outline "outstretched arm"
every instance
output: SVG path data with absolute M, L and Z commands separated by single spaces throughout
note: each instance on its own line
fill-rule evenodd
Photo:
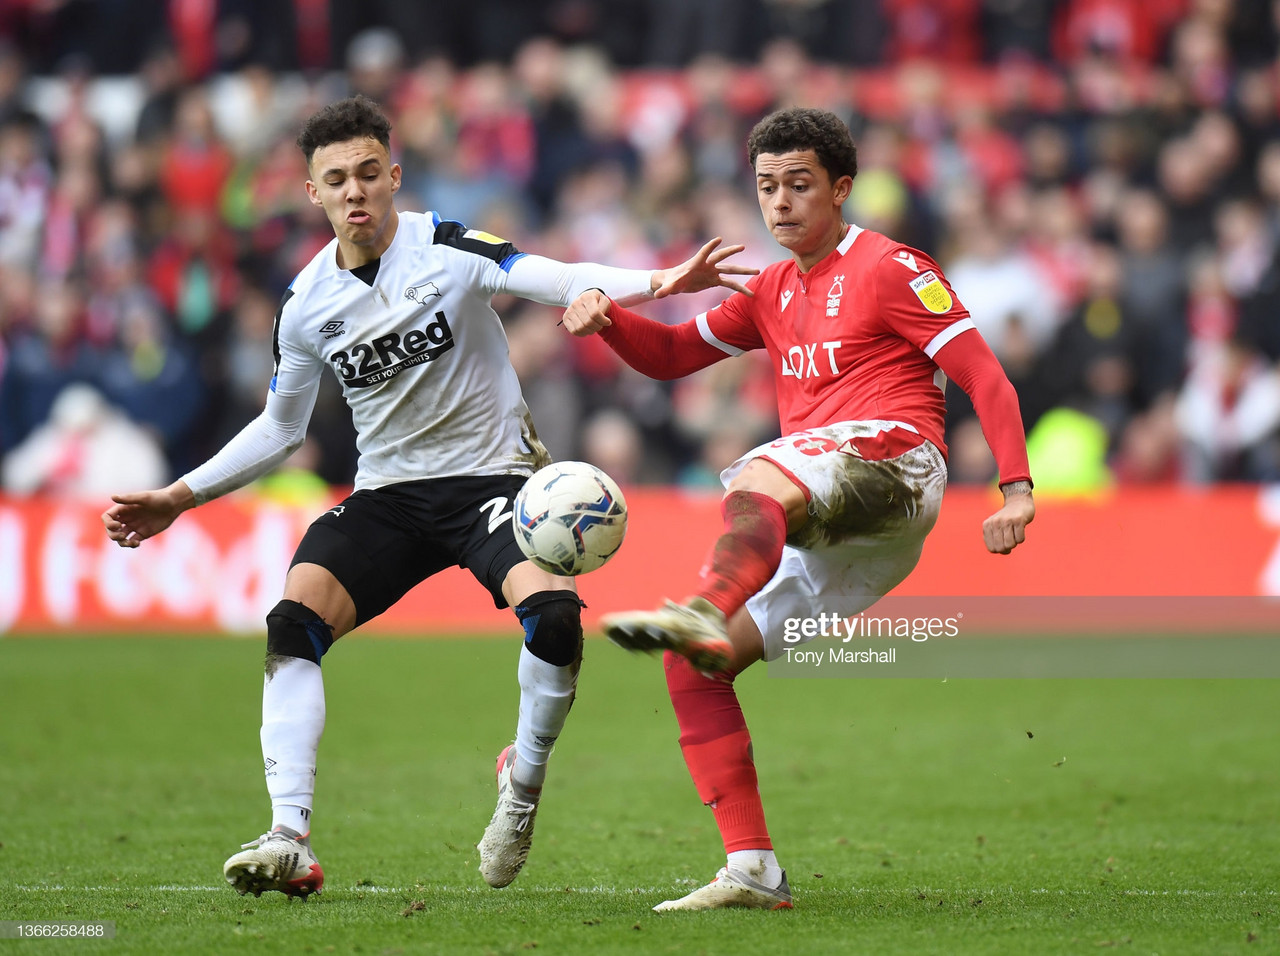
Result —
M 674 326 L 669 326 L 630 311 L 611 301 L 598 290 L 589 290 L 573 301 L 564 314 L 563 325 L 573 334 L 582 337 L 598 332 L 608 345 L 631 367 L 652 378 L 670 380 L 685 376 L 727 357 L 727 353 L 707 343 L 702 337 L 696 319 Z
M 136 548 L 145 540 L 165 530 L 186 510 L 240 487 L 268 472 L 285 459 L 302 444 L 319 385 L 319 377 L 306 374 L 304 369 L 291 376 L 283 367 L 275 379 L 263 412 L 246 426 L 210 459 L 165 488 L 112 495 L 112 504 L 101 516 L 108 537 L 122 547 Z
M 305 435 L 306 418 L 302 419 L 300 432 L 281 427 L 280 423 L 270 420 L 265 412 L 250 423 L 210 460 L 163 489 L 117 494 L 112 496 L 113 504 L 101 516 L 109 538 L 123 547 L 136 548 L 145 540 L 165 530 L 186 510 L 240 487 L 267 473 L 299 447 Z
M 686 261 L 674 267 L 650 271 L 624 269 L 592 263 L 566 263 L 536 255 L 523 255 L 511 264 L 502 291 L 545 304 L 566 305 L 586 290 L 597 289 L 624 306 L 679 293 L 692 293 L 719 286 L 747 293 L 747 289 L 732 276 L 756 274 L 757 269 L 726 263 L 727 259 L 743 250 L 742 244 L 718 249 L 721 240 L 717 238 L 708 242 Z

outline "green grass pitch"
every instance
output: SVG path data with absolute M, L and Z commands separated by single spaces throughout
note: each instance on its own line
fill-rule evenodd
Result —
M 240 898 L 222 883 L 220 863 L 269 824 L 258 746 L 262 642 L 219 639 L 0 639 L 0 920 L 113 920 L 114 941 L 0 941 L 0 956 L 9 952 L 248 953 L 1080 953 L 1112 948 L 1131 953 L 1253 953 L 1280 951 L 1280 696 L 1275 680 L 798 680 L 750 672 L 740 680 L 774 839 L 797 899 L 795 911 L 654 915 L 649 907 L 709 879 L 723 860 L 717 834 L 684 771 L 657 659 L 632 657 L 597 639 L 590 640 L 577 703 L 553 761 L 530 863 L 514 885 L 498 892 L 481 884 L 474 847 L 493 808 L 493 758 L 515 728 L 517 639 L 398 641 L 355 636 L 342 641 L 325 660 L 329 721 L 321 752 L 313 843 L 328 875 L 324 894 L 303 904 L 277 894 Z

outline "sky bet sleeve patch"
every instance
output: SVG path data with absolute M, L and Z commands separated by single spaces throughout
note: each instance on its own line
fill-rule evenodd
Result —
M 953 299 L 944 285 L 935 272 L 928 271 L 910 281 L 909 286 L 928 311 L 935 314 L 945 314 L 953 308 Z

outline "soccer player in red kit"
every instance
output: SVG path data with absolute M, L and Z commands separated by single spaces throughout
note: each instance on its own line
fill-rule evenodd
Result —
M 594 289 L 580 295 L 565 312 L 564 324 L 575 336 L 597 333 L 630 365 L 653 378 L 674 379 L 750 349 L 766 349 L 773 363 L 783 437 L 749 452 L 724 470 L 723 533 L 713 545 L 690 598 L 653 611 L 612 614 L 602 623 L 612 641 L 632 650 L 663 650 L 668 688 L 681 732 L 680 746 L 700 797 L 712 810 L 729 858 L 712 883 L 654 908 L 659 911 L 743 907 L 790 908 L 790 888 L 772 848 L 757 784 L 750 738 L 732 678 L 753 662 L 783 654 L 783 621 L 837 606 L 846 617 L 866 609 L 909 575 L 936 520 L 946 479 L 943 385 L 948 377 L 969 394 L 998 465 L 1004 505 L 982 523 L 985 546 L 1004 555 L 1022 543 L 1035 511 L 1017 394 L 936 263 L 924 253 L 843 221 L 842 209 L 857 171 L 855 148 L 847 127 L 831 112 L 793 107 L 767 116 L 751 132 L 747 145 L 764 221 L 791 258 L 771 265 L 721 305 L 681 325 L 667 326 L 626 310 Z

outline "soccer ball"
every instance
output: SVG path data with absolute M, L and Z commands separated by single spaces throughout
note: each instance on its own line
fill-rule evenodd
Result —
M 552 464 L 534 473 L 516 496 L 513 512 L 513 524 L 516 540 L 525 556 L 544 571 L 565 576 L 584 574 L 602 567 L 620 548 L 626 531 L 627 507 L 619 487 L 605 472 L 586 462 L 566 461 Z

